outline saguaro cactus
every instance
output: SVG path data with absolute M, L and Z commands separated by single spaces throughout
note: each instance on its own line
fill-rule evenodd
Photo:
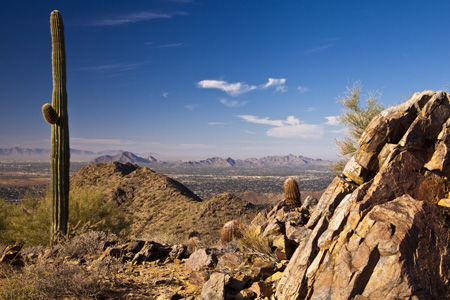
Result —
M 69 170 L 70 158 L 69 135 L 67 105 L 66 78 L 66 60 L 64 34 L 64 27 L 61 14 L 55 9 L 51 14 L 50 20 L 52 43 L 52 60 L 53 84 L 52 105 L 46 103 L 42 108 L 43 114 L 46 121 L 50 123 L 52 127 L 51 136 L 52 143 L 51 158 L 51 182 L 52 204 L 52 236 L 64 235 L 67 233 L 69 189 Z
M 296 181 L 293 177 L 290 177 L 285 180 L 284 185 L 285 196 L 286 202 L 291 208 L 300 207 L 301 205 L 301 197 L 298 185 Z

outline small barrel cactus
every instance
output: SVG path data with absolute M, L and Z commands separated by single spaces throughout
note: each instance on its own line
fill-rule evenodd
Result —
M 299 187 L 296 181 L 293 177 L 290 177 L 285 180 L 284 185 L 285 197 L 287 205 L 292 208 L 299 207 L 301 207 L 301 196 L 300 192 Z
M 224 224 L 224 225 L 221 230 L 220 236 L 220 240 L 222 244 L 225 244 L 231 242 L 236 239 L 238 239 L 242 237 L 240 225 L 240 222 L 236 220 L 232 220 Z

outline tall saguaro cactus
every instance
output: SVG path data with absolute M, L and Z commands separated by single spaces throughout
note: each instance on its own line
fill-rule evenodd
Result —
M 51 181 L 52 205 L 52 237 L 67 234 L 69 194 L 69 176 L 70 154 L 67 103 L 66 80 L 66 60 L 64 34 L 64 27 L 61 14 L 55 9 L 51 14 L 50 20 L 52 43 L 52 60 L 53 86 L 52 105 L 48 104 L 44 104 L 42 110 L 45 120 L 52 125 L 51 138 L 52 142 L 51 159 Z

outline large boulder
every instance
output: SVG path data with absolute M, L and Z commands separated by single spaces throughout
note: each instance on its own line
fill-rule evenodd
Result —
M 448 248 L 450 240 L 450 209 L 437 204 L 449 198 L 450 156 L 450 95 L 445 92 L 425 91 L 413 95 L 410 100 L 398 106 L 390 108 L 375 117 L 360 139 L 357 151 L 347 164 L 341 176 L 337 176 L 322 196 L 306 225 L 305 236 L 300 242 L 281 278 L 276 291 L 276 299 L 450 299 L 450 252 Z

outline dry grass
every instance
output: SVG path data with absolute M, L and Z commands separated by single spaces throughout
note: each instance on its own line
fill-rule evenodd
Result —
M 115 283 L 115 276 L 122 265 L 120 261 L 112 257 L 108 257 L 93 265 L 79 264 L 80 259 L 92 261 L 100 256 L 105 247 L 105 243 L 117 240 L 117 236 L 101 232 L 91 231 L 75 237 L 64 244 L 55 245 L 51 248 L 35 247 L 25 249 L 21 252 L 24 257 L 31 253 L 35 254 L 46 251 L 53 254 L 49 256 L 41 255 L 33 262 L 29 262 L 22 268 L 17 268 L 7 265 L 0 265 L 0 300 L 45 299 L 54 299 L 65 296 L 96 299 L 102 294 L 108 291 Z M 79 260 L 70 260 L 75 258 Z
M 243 249 L 244 252 L 251 255 L 257 256 L 266 261 L 278 261 L 278 259 L 275 255 L 272 250 L 272 245 L 273 241 L 270 237 L 264 236 L 258 231 L 256 227 L 251 226 L 241 228 L 242 237 L 239 240 L 239 247 Z
M 36 263 L 31 265 L 26 265 L 22 270 L 14 269 L 8 266 L 0 266 L 0 300 L 50 299 L 54 299 L 65 296 L 82 297 L 96 299 L 99 295 L 107 290 L 108 286 L 99 273 L 89 273 L 81 266 L 66 264 L 61 261 L 51 263 L 48 261 L 40 260 Z

